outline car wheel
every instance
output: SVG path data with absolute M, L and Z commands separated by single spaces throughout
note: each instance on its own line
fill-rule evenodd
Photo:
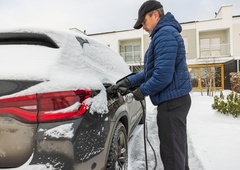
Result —
M 127 156 L 127 137 L 126 130 L 124 126 L 121 122 L 119 122 L 114 132 L 114 135 L 112 140 L 108 158 L 107 165 L 107 170 L 126 170 L 127 168 L 128 157 Z

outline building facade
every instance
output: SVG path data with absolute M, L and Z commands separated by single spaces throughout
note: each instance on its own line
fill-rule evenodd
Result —
M 230 84 L 230 72 L 239 72 L 240 46 L 240 15 L 232 16 L 232 5 L 226 5 L 221 7 L 217 13 L 215 13 L 215 17 L 207 20 L 195 21 L 180 23 L 183 30 L 181 34 L 184 40 L 186 50 L 187 62 L 193 87 L 193 90 L 204 89 L 211 87 L 218 89 L 231 89 Z M 144 55 L 149 45 L 151 38 L 150 40 L 149 34 L 142 29 L 138 30 L 131 29 L 130 30 L 117 31 L 88 35 L 106 44 L 115 51 L 120 54 L 133 72 L 137 72 L 143 69 L 143 61 Z

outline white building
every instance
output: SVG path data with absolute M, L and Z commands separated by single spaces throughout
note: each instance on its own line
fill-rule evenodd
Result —
M 192 81 L 193 89 L 198 89 L 206 87 L 210 84 L 218 89 L 230 89 L 230 78 L 229 73 L 239 71 L 240 47 L 240 15 L 236 16 L 232 16 L 232 5 L 225 5 L 220 8 L 215 17 L 207 20 L 185 22 L 181 24 L 183 30 L 181 33 L 185 42 L 187 61 Z M 88 35 L 106 44 L 121 55 L 133 71 L 136 72 L 142 69 L 144 55 L 148 47 L 150 41 L 149 34 L 142 29 L 138 30 L 131 29 L 127 30 L 108 32 Z

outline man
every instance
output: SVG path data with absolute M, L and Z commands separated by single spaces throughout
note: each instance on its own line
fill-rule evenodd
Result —
M 191 99 L 189 93 L 192 89 L 188 70 L 186 62 L 185 48 L 183 40 L 180 34 L 182 30 L 181 26 L 171 13 L 164 14 L 163 7 L 160 2 L 153 0 L 149 0 L 143 3 L 138 12 L 138 19 L 134 27 L 136 29 L 143 27 L 144 30 L 149 33 L 151 40 L 149 47 L 145 54 L 144 61 L 144 70 L 134 75 L 130 75 L 117 83 L 115 88 L 128 88 L 140 86 L 132 93 L 136 100 L 143 100 L 145 96 L 149 96 L 153 104 L 157 106 L 157 120 L 160 143 L 160 154 L 165 170 L 189 170 L 188 161 L 187 136 L 186 129 L 186 118 L 191 105 Z

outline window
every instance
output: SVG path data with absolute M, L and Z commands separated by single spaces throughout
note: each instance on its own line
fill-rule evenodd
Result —
M 127 62 L 131 62 L 132 60 L 132 46 L 125 46 L 125 61 Z
M 212 56 L 220 56 L 221 55 L 220 52 L 220 38 L 215 38 L 211 39 L 211 52 Z
M 188 37 L 183 37 L 185 48 L 187 54 L 188 52 Z
M 220 43 L 220 38 L 211 38 L 207 39 L 200 39 L 200 57 L 210 57 L 219 56 L 221 55 L 220 50 L 221 52 Z
M 128 63 L 136 63 L 140 64 L 141 60 L 141 49 L 139 45 L 134 46 L 130 45 L 126 45 L 124 49 L 125 49 L 125 61 Z
M 189 66 L 190 77 L 191 81 L 192 87 L 194 90 L 201 89 L 206 89 L 210 87 L 213 88 L 219 89 L 223 89 L 224 87 L 224 76 L 222 73 L 223 69 L 223 65 L 221 64 L 217 64 L 215 65 L 209 65 Z
M 134 46 L 134 61 L 140 63 L 141 61 L 141 54 L 140 56 L 141 53 L 140 46 Z
M 198 69 L 196 68 L 191 68 L 189 69 L 191 82 L 193 88 L 197 88 L 198 86 L 198 78 L 199 80 L 198 75 Z
M 206 67 L 204 68 L 200 68 L 201 85 L 201 88 L 208 88 L 210 85 L 212 76 L 211 72 L 211 68 L 210 67 Z
M 35 45 L 39 45 L 48 47 L 53 48 L 59 48 L 58 46 L 51 38 L 44 34 L 32 33 L 27 33 L 29 32 L 23 33 L 16 33 L 12 32 L 14 33 L 1 33 L 0 36 L 0 45 Z

